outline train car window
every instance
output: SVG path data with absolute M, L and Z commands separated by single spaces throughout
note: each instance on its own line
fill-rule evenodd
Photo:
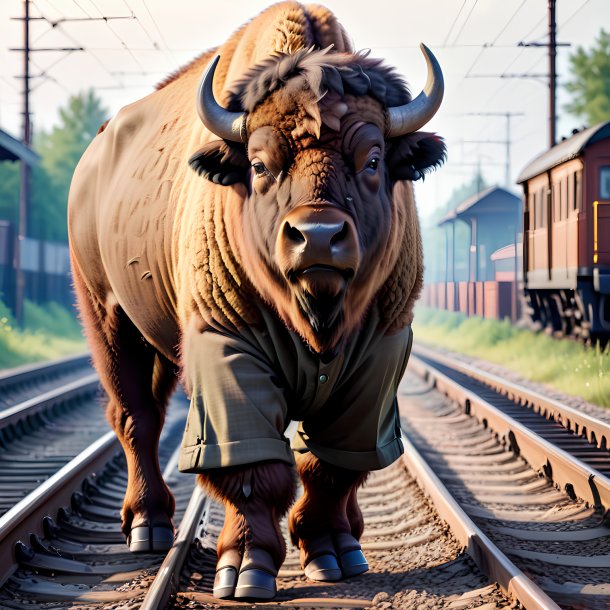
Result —
M 535 203 L 536 199 L 535 192 L 530 192 L 528 195 L 528 212 L 529 212 L 528 216 L 530 220 L 530 225 L 529 229 L 536 229 L 536 223 L 535 212 L 536 208 Z
M 601 166 L 599 172 L 599 198 L 603 200 L 610 200 L 610 166 Z
M 540 191 L 540 203 L 539 207 L 540 213 L 540 221 L 539 228 L 545 228 L 547 224 L 547 216 L 550 210 L 549 205 L 550 190 L 546 187 L 542 187 Z
M 573 173 L 569 173 L 567 179 L 567 192 L 568 206 L 568 210 L 576 210 L 575 195 L 574 182 L 575 174 Z
M 568 219 L 568 181 L 566 175 L 561 181 L 560 186 L 561 198 L 560 196 L 561 204 L 561 219 Z
M 552 188 L 552 196 L 553 216 L 552 220 L 555 221 L 561 220 L 561 213 L 560 186 L 560 182 L 554 182 Z
M 578 170 L 575 174 L 574 188 L 575 194 L 575 209 L 581 210 L 583 209 L 582 198 L 582 189 L 581 185 L 582 177 L 582 172 Z

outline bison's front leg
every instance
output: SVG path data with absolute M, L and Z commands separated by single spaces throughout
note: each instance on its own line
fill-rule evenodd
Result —
M 302 454 L 296 454 L 297 468 L 303 484 L 304 493 L 290 513 L 289 526 L 292 541 L 300 550 L 301 562 L 307 576 L 313 580 L 326 581 L 333 581 L 363 573 L 369 568 L 358 541 L 362 534 L 363 526 L 362 515 L 356 501 L 356 490 L 364 481 L 368 473 L 349 470 L 331 465 L 306 452 Z
M 271 600 L 276 594 L 275 577 L 285 558 L 286 546 L 278 523 L 294 500 L 295 483 L 292 466 L 280 461 L 269 461 L 246 466 L 211 469 L 199 475 L 199 482 L 225 505 L 225 522 L 217 543 L 218 558 L 216 576 L 214 584 L 214 597 Z

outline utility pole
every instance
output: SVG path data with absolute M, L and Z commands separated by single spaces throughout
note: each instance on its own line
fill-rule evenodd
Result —
M 31 87 L 29 82 L 34 78 L 45 77 L 47 73 L 32 76 L 30 72 L 30 54 L 34 52 L 57 52 L 70 53 L 76 51 L 85 51 L 84 47 L 80 46 L 66 47 L 44 47 L 31 48 L 30 43 L 30 21 L 46 21 L 52 29 L 66 22 L 79 21 L 105 21 L 121 19 L 135 19 L 135 15 L 119 16 L 75 18 L 64 18 L 54 21 L 42 16 L 34 17 L 30 16 L 30 6 L 31 0 L 24 0 L 24 16 L 11 19 L 24 22 L 24 43 L 23 48 L 10 48 L 9 51 L 23 52 L 23 73 L 21 77 L 23 81 L 23 124 L 22 141 L 29 148 L 32 143 L 30 100 Z M 23 325 L 24 318 L 25 276 L 23 269 L 23 259 L 25 239 L 28 231 L 31 173 L 29 165 L 22 159 L 20 165 L 20 187 L 18 233 L 14 248 L 15 292 L 15 316 L 19 324 Z M 43 242 L 41 238 L 39 246 L 39 270 L 42 278 L 44 270 Z
M 548 0 L 548 42 L 519 42 L 517 46 L 522 47 L 547 47 L 548 51 L 548 73 L 515 73 L 489 74 L 468 74 L 465 78 L 483 78 L 498 77 L 504 79 L 548 79 L 549 95 L 549 114 L 548 118 L 549 128 L 549 147 L 553 147 L 556 143 L 556 126 L 557 122 L 556 101 L 556 82 L 557 78 L 556 67 L 557 47 L 570 47 L 571 43 L 558 43 L 556 40 L 556 0 Z
M 18 233 L 15 245 L 15 267 L 16 279 L 15 312 L 16 318 L 19 324 L 23 326 L 24 316 L 25 276 L 22 266 L 24 242 L 27 231 L 27 225 L 30 187 L 30 168 L 26 161 L 20 160 L 21 172 Z M 23 141 L 26 146 L 31 146 L 30 99 L 30 73 L 29 69 L 30 63 L 29 55 L 30 51 L 29 39 L 30 5 L 30 0 L 24 0 L 24 38 L 23 89 Z
M 478 112 L 476 113 L 465 113 L 466 116 L 496 116 L 505 118 L 506 122 L 506 135 L 505 140 L 465 140 L 464 143 L 475 144 L 495 144 L 505 146 L 505 187 L 511 188 L 510 175 L 511 126 L 511 118 L 517 116 L 523 116 L 525 113 L 507 112 Z
M 556 143 L 556 56 L 557 52 L 556 33 L 556 0 L 548 0 L 549 18 L 549 43 L 548 47 L 549 65 L 549 148 L 553 147 Z

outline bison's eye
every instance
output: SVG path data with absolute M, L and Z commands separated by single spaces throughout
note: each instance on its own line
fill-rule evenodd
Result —
M 264 164 L 263 162 L 257 161 L 252 164 L 252 166 L 255 172 L 258 176 L 266 175 L 269 173 L 268 170 Z
M 366 168 L 371 170 L 373 171 L 377 171 L 379 164 L 379 159 L 376 157 L 372 157 L 367 164 Z

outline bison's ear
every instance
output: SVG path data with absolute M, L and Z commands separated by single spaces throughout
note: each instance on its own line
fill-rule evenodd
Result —
M 237 183 L 246 183 L 247 173 L 250 165 L 243 144 L 236 144 L 223 140 L 217 140 L 207 144 L 189 159 L 189 165 L 199 174 L 205 178 L 217 184 L 227 186 Z
M 390 140 L 387 159 L 390 176 L 392 180 L 416 180 L 424 177 L 427 172 L 442 164 L 446 157 L 446 149 L 443 139 L 433 133 L 421 132 L 416 132 Z

